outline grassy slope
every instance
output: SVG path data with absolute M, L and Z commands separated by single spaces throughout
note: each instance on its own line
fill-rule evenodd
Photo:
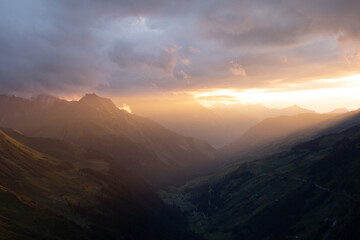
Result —
M 0 239 L 16 240 L 17 239 L 26 240 L 49 239 L 90 239 L 91 237 L 86 231 L 79 226 L 51 212 L 47 209 L 40 208 L 37 204 L 18 194 L 0 185 L 0 197 L 1 201 L 0 212 Z
M 129 169 L 135 174 L 144 178 L 155 185 L 164 185 L 170 182 L 180 181 L 187 177 L 202 172 L 212 164 L 217 164 L 217 151 L 205 142 L 177 134 L 148 119 L 137 116 L 118 109 L 109 99 L 101 98 L 92 94 L 88 94 L 79 101 L 69 102 L 49 97 L 29 100 L 13 97 L 0 96 L 0 119 L 3 126 L 19 130 L 28 136 L 54 138 L 83 145 L 107 154 L 117 161 L 125 168 Z
M 16 141 L 0 130 L 0 182 L 1 188 L 0 197 L 1 201 L 0 216 L 0 235 L 15 239 L 72 239 L 65 234 L 71 235 L 75 239 L 91 238 L 98 239 L 192 239 L 192 235 L 187 232 L 186 222 L 174 208 L 165 205 L 156 196 L 151 188 L 145 183 L 113 163 L 97 157 L 97 161 L 103 161 L 103 165 L 109 164 L 109 169 L 87 167 L 83 168 L 87 158 L 74 157 L 79 164 L 73 164 L 71 159 L 64 158 L 61 160 L 34 150 Z M 46 145 L 46 149 L 52 149 L 56 146 L 58 152 L 70 150 L 59 146 L 65 146 L 57 143 L 51 148 Z M 53 140 L 48 140 L 48 144 Z
M 65 162 L 69 162 L 76 168 L 90 168 L 98 170 L 105 170 L 109 169 L 109 162 L 112 161 L 110 157 L 104 154 L 82 146 L 76 144 L 70 143 L 56 139 L 43 138 L 29 137 L 24 135 L 20 132 L 13 129 L 5 128 L 0 129 L 6 134 L 17 141 L 39 152 L 47 154 Z
M 208 182 L 193 181 L 182 188 L 174 190 L 163 197 L 168 201 L 176 204 L 181 207 L 188 216 L 194 230 L 205 235 L 207 239 L 355 239 L 360 233 L 358 227 L 360 220 L 360 127 L 355 127 L 344 132 L 325 136 L 296 146 L 292 150 L 250 163 L 242 165 L 234 169 L 226 170 L 208 179 Z

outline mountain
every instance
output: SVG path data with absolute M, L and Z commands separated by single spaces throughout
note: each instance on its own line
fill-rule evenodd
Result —
M 301 114 L 306 113 L 314 113 L 316 112 L 303 108 L 299 107 L 298 105 L 294 105 L 284 108 L 280 109 L 276 109 L 268 108 L 260 104 L 253 104 L 245 105 L 240 103 L 234 104 L 222 104 L 218 103 L 211 106 L 210 109 L 218 113 L 222 114 L 226 113 L 231 114 L 239 114 L 253 118 L 259 121 L 267 118 L 276 117 L 284 115 L 289 116 Z
M 316 126 L 313 130 L 315 136 L 319 136 L 328 134 L 333 133 L 337 133 L 354 126 L 356 126 L 360 124 L 360 109 L 353 111 L 338 115 L 338 116 L 332 119 L 330 119 L 323 124 L 319 126 Z
M 152 119 L 160 123 L 166 127 L 183 135 L 194 137 L 205 140 L 215 147 L 218 148 L 233 142 L 249 128 L 265 118 L 274 117 L 285 115 L 293 115 L 303 113 L 312 113 L 314 112 L 295 105 L 284 109 L 270 109 L 260 104 L 247 105 L 237 104 L 222 104 L 218 103 L 213 105 L 209 108 L 203 106 L 192 97 L 183 97 L 154 98 L 141 100 L 127 99 L 117 99 L 118 104 L 121 105 L 125 103 L 131 107 L 132 112 Z
M 115 161 L 105 157 L 101 154 L 76 145 L 49 139 L 27 137 L 9 129 L 7 131 L 26 141 L 31 141 L 35 145 L 64 157 L 60 160 L 54 156 L 37 151 L 15 140 L 0 130 L 0 235 L 1 239 L 108 239 L 199 239 L 188 232 L 186 221 L 177 210 L 164 204 L 157 196 L 152 188 L 147 184 L 119 166 Z M 70 153 L 76 153 L 75 149 L 80 151 L 72 159 Z
M 245 132 L 242 136 L 232 143 L 220 149 L 221 152 L 231 158 L 238 158 L 247 156 L 255 153 L 257 154 L 265 152 L 265 150 L 260 151 L 258 150 L 270 145 L 275 146 L 273 149 L 266 149 L 267 152 L 281 149 L 282 145 L 289 145 L 300 140 L 303 136 L 300 134 L 301 137 L 295 136 L 296 134 L 310 129 L 311 127 L 318 126 L 327 121 L 334 118 L 339 115 L 333 114 L 327 114 L 305 113 L 307 114 L 302 114 L 290 116 L 283 116 L 265 119 Z M 281 143 L 279 141 L 281 140 L 285 140 Z M 304 136 L 308 136 L 305 133 Z
M 287 151 L 246 163 L 239 162 L 212 175 L 193 180 L 182 187 L 171 191 L 162 195 L 165 200 L 180 207 L 190 220 L 193 230 L 201 234 L 207 239 L 221 239 L 225 240 L 240 239 L 357 239 L 359 235 L 360 213 L 360 124 L 342 132 L 330 134 L 297 145 Z
M 239 103 L 233 104 L 228 104 L 216 103 L 211 106 L 210 105 L 210 109 L 214 111 L 222 114 L 226 113 L 231 114 L 239 114 L 251 116 L 258 119 L 264 117 L 262 116 L 270 110 L 264 106 L 260 104 L 254 104 L 244 105 Z
M 222 104 L 218 103 L 211 106 L 210 109 L 221 117 L 226 127 L 226 131 L 230 134 L 226 135 L 228 136 L 221 147 L 228 145 L 237 140 L 237 138 L 245 133 L 250 128 L 254 126 L 263 120 L 269 118 L 277 117 L 282 116 L 291 116 L 301 114 L 310 113 L 314 113 L 314 111 L 302 108 L 296 105 L 281 109 L 271 109 L 264 106 L 260 104 L 251 104 L 247 105 L 239 104 Z
M 329 112 L 330 114 L 335 113 L 339 113 L 340 114 L 349 112 L 347 108 L 339 108 L 335 109 L 333 111 Z
M 290 106 L 282 109 L 271 109 L 269 110 L 275 113 L 273 114 L 277 113 L 276 114 L 281 116 L 282 115 L 286 115 L 290 116 L 295 115 L 306 113 L 315 113 L 315 111 L 309 110 L 301 107 L 295 104 L 295 105 Z
M 118 103 L 125 102 L 130 105 L 132 112 L 147 117 L 156 121 L 168 128 L 185 136 L 190 136 L 205 140 L 215 147 L 220 147 L 239 136 L 248 127 L 253 123 L 252 119 L 245 116 L 234 119 L 232 115 L 230 119 L 227 116 L 219 114 L 201 105 L 193 97 L 183 97 L 181 98 L 174 97 L 163 99 L 145 99 L 142 101 L 132 101 L 125 98 Z
M 61 140 L 39 137 L 29 137 L 24 135 L 20 132 L 16 130 L 8 128 L 0 128 L 5 134 L 20 143 L 37 151 L 51 156 L 63 161 L 67 162 L 71 162 L 72 166 L 79 168 L 91 168 L 97 170 L 105 170 L 109 168 L 109 164 L 116 164 L 116 162 L 109 156 L 103 153 L 75 144 L 66 142 Z
M 156 185 L 160 185 L 178 181 L 194 175 L 199 172 L 203 172 L 217 164 L 217 151 L 205 142 L 197 139 L 182 136 L 165 128 L 153 121 L 118 109 L 110 99 L 102 98 L 94 94 L 87 94 L 81 100 L 71 102 L 48 96 L 41 96 L 30 99 L 25 99 L 12 96 L 0 96 L 0 123 L 3 127 L 16 129 L 31 137 L 41 137 L 58 139 L 88 147 L 107 154 L 126 168 Z

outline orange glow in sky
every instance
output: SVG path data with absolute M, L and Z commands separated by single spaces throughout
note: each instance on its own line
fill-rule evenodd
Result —
M 346 107 L 349 110 L 359 109 L 360 105 L 360 75 L 353 75 L 355 76 L 333 79 L 324 79 L 314 80 L 309 82 L 296 84 L 281 85 L 274 88 L 257 88 L 241 90 L 233 89 L 211 89 L 192 92 L 196 100 L 203 105 L 208 107 L 217 102 L 228 104 L 238 103 L 247 104 L 254 104 L 259 103 L 272 108 L 281 108 L 296 104 L 302 107 L 317 111 L 318 112 L 326 112 L 334 110 L 336 108 Z

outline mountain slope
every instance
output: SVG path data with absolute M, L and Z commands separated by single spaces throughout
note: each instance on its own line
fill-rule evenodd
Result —
M 141 100 L 137 99 L 116 99 L 120 106 L 124 103 L 130 106 L 133 113 L 145 116 L 158 122 L 168 128 L 186 136 L 190 136 L 206 140 L 213 146 L 217 148 L 221 147 L 234 141 L 249 128 L 265 118 L 282 116 L 283 115 L 294 115 L 302 113 L 314 113 L 314 112 L 295 105 L 282 109 L 270 109 L 258 104 L 247 105 L 237 104 L 225 104 L 217 103 L 208 108 L 202 105 L 192 97 L 174 97 L 145 98 Z
M 55 157 L 56 159 L 71 163 L 73 167 L 80 168 L 91 168 L 97 170 L 108 170 L 110 165 L 111 164 L 115 164 L 111 157 L 107 155 L 91 149 L 75 144 L 56 139 L 45 138 L 39 137 L 29 137 L 24 135 L 20 132 L 16 130 L 7 128 L 0 128 L 7 135 L 13 139 L 39 152 Z
M 39 208 L 38 206 L 31 202 L 26 202 L 23 197 L 0 185 L 0 197 L 1 201 L 0 212 L 0 238 L 9 240 L 18 239 L 30 240 L 45 239 L 91 239 L 91 235 L 87 233 L 77 225 L 70 222 L 54 214 L 52 214 L 47 210 Z
M 314 130 L 317 136 L 323 135 L 327 134 L 340 132 L 351 127 L 356 126 L 360 124 L 360 110 L 356 110 L 354 111 L 349 112 L 342 114 L 341 114 L 335 118 L 331 119 L 330 119 L 322 124 L 324 125 L 317 126 Z
M 279 141 L 284 138 L 287 144 L 298 141 L 295 136 L 291 138 L 291 136 L 303 131 L 305 131 L 315 126 L 318 126 L 327 121 L 338 116 L 335 114 L 322 114 L 308 113 L 306 114 L 302 114 L 291 116 L 282 116 L 274 118 L 269 118 L 262 121 L 247 131 L 238 139 L 232 143 L 220 149 L 221 152 L 231 158 L 238 158 L 250 155 L 259 150 L 271 144 L 276 145 L 281 151 L 280 147 L 285 143 L 280 144 Z M 291 141 L 287 140 L 291 139 Z
M 353 239 L 357 239 L 360 233 L 358 226 L 360 222 L 360 126 L 355 126 L 343 132 L 327 135 L 295 146 L 291 150 L 249 163 L 245 163 L 234 169 L 225 169 L 211 177 L 192 181 L 180 189 L 171 193 L 164 197 L 169 202 L 175 203 L 182 208 L 192 222 L 193 229 L 202 234 L 208 239 Z
M 234 140 L 250 126 L 255 123 L 253 119 L 246 116 L 220 114 L 199 104 L 193 97 L 184 97 L 180 98 L 174 97 L 169 98 L 149 99 L 143 99 L 143 101 L 127 99 L 118 100 L 119 103 L 125 102 L 130 105 L 133 112 L 142 116 L 145 116 L 158 122 L 164 126 L 185 136 L 190 136 L 205 140 L 215 147 L 219 147 Z
M 161 184 L 185 178 L 216 164 L 216 150 L 206 143 L 200 140 L 185 137 L 170 131 L 158 124 L 148 119 L 137 116 L 118 109 L 111 100 L 99 97 L 94 94 L 88 94 L 79 101 L 70 102 L 52 97 L 42 96 L 29 100 L 13 97 L 1 96 L 0 101 L 0 122 L 2 126 L 17 129 L 29 136 L 38 137 L 54 138 L 80 144 L 108 154 L 128 169 L 155 184 Z
M 347 108 L 343 107 L 344 108 L 337 108 L 329 112 L 329 114 L 336 113 L 342 113 L 340 114 L 345 113 L 349 112 Z
M 0 198 L 1 202 L 0 213 L 0 236 L 6 236 L 6 239 L 142 239 L 175 239 L 194 238 L 187 231 L 186 222 L 176 210 L 163 204 L 158 198 L 152 188 L 120 167 L 113 161 L 106 159 L 101 159 L 98 154 L 92 158 L 87 155 L 91 153 L 75 157 L 76 161 L 83 164 L 76 164 L 70 159 L 65 158 L 61 160 L 49 155 L 34 150 L 16 141 L 0 130 Z M 89 164 L 84 168 L 86 160 L 88 156 L 90 161 L 96 158 L 98 162 L 102 161 L 109 167 L 99 169 L 97 165 Z M 70 148 L 61 148 L 67 144 L 52 145 L 52 149 L 58 148 L 56 152 L 65 151 Z M 48 140 L 49 144 L 54 140 Z
M 244 105 L 240 103 L 236 104 L 225 104 L 217 103 L 210 107 L 210 109 L 217 113 L 222 114 L 233 115 L 246 116 L 252 118 L 257 122 L 262 120 L 268 118 L 283 116 L 291 116 L 300 114 L 311 113 L 315 113 L 314 111 L 299 107 L 300 106 L 294 105 L 290 106 L 282 109 L 268 108 L 260 104 L 254 104 Z

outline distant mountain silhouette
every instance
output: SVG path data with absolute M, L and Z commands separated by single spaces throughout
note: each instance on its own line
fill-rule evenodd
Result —
M 332 119 L 330 119 L 322 124 L 317 126 L 313 129 L 312 129 L 314 137 L 315 136 L 320 136 L 332 133 L 337 133 L 354 126 L 356 126 L 360 124 L 360 109 L 358 110 L 357 110 L 340 114 L 336 117 Z
M 259 121 L 267 118 L 280 116 L 284 115 L 289 116 L 305 113 L 315 113 L 314 111 L 299 107 L 298 105 L 294 105 L 284 108 L 280 109 L 276 109 L 268 108 L 260 104 L 252 104 L 246 105 L 238 103 L 239 104 L 223 104 L 217 103 L 210 107 L 210 109 L 216 112 L 223 114 L 226 112 L 229 114 L 241 114 L 245 116 L 251 117 Z
M 345 113 L 349 112 L 347 108 L 336 108 L 338 109 L 334 109 L 334 110 L 329 112 L 330 114 L 333 113 Z
M 153 121 L 118 109 L 110 99 L 102 98 L 94 94 L 88 94 L 78 101 L 67 101 L 48 96 L 41 96 L 30 99 L 24 99 L 12 96 L 0 96 L 0 126 L 17 129 L 26 135 L 34 137 L 40 137 L 53 138 L 71 142 L 92 148 L 98 151 L 108 154 L 126 168 L 155 184 L 164 184 L 184 179 L 209 168 L 218 163 L 216 150 L 205 142 L 197 139 L 182 136 L 165 128 Z
M 272 118 L 268 118 L 262 121 L 245 132 L 242 136 L 232 143 L 220 149 L 221 152 L 229 157 L 234 159 L 251 155 L 255 153 L 258 154 L 262 152 L 270 152 L 270 149 L 260 151 L 258 150 L 270 145 L 274 145 L 276 150 L 284 150 L 280 148 L 284 143 L 278 142 L 283 139 L 288 144 L 298 141 L 296 137 L 290 141 L 287 139 L 301 131 L 305 131 L 313 127 L 320 125 L 330 119 L 335 118 L 338 114 L 325 114 L 307 113 L 305 114 L 301 114 L 290 116 L 283 116 Z
M 232 128 L 232 131 L 228 131 L 235 122 L 231 119 L 227 119 L 227 116 L 222 116 L 198 103 L 195 99 L 188 97 L 179 99 L 175 98 L 165 99 L 151 99 L 144 103 L 143 102 L 129 103 L 133 112 L 140 115 L 145 116 L 160 123 L 166 127 L 183 135 L 194 137 L 205 140 L 216 147 L 222 146 L 230 140 L 241 134 L 243 130 L 239 128 Z M 254 120 L 245 118 L 236 119 L 236 125 L 249 127 Z
M 130 105 L 133 112 L 140 115 L 148 117 L 160 123 L 170 129 L 184 135 L 204 139 L 216 148 L 221 147 L 234 141 L 250 127 L 266 118 L 287 115 L 294 115 L 302 113 L 312 113 L 314 112 L 295 105 L 284 109 L 270 109 L 260 104 L 247 105 L 237 104 L 215 104 L 209 108 L 207 108 L 198 103 L 193 97 L 183 97 L 181 98 L 171 97 L 163 99 L 147 99 L 146 102 L 141 102 L 128 100 L 126 103 Z

